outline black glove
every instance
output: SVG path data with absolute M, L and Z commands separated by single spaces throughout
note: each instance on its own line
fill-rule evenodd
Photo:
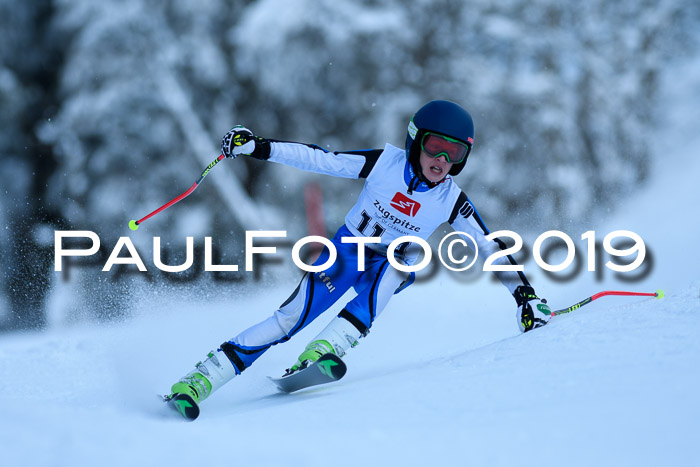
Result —
M 513 295 L 518 306 L 516 316 L 521 332 L 526 332 L 532 329 L 546 325 L 549 321 L 551 317 L 551 311 L 545 299 L 540 299 L 535 293 L 534 289 L 529 286 L 522 285 L 517 287 Z

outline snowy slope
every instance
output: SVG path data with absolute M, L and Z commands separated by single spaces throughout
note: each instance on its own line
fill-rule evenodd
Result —
M 469 288 L 443 276 L 400 293 L 373 327 L 370 336 L 347 355 L 348 375 L 336 384 L 289 395 L 279 395 L 264 376 L 280 374 L 333 313 L 325 315 L 289 343 L 270 350 L 259 362 L 203 404 L 201 418 L 190 425 L 167 413 L 155 398 L 211 349 L 269 313 L 283 301 L 294 286 L 249 290 L 245 298 L 205 302 L 144 298 L 133 319 L 113 326 L 58 326 L 47 332 L 0 336 L 0 438 L 3 466 L 237 465 L 426 465 L 699 465 L 696 443 L 700 432 L 700 403 L 696 394 L 700 383 L 700 286 L 698 249 L 689 246 L 698 240 L 697 208 L 700 192 L 695 186 L 700 167 L 700 140 L 690 130 L 697 95 L 670 114 L 666 152 L 657 165 L 654 183 L 615 212 L 601 214 L 599 233 L 624 228 L 641 234 L 657 258 L 652 274 L 640 284 L 623 284 L 608 274 L 600 284 L 589 273 L 568 284 L 555 284 L 535 275 L 538 291 L 560 309 L 601 289 L 630 288 L 651 291 L 664 287 L 666 299 L 607 297 L 552 321 L 546 328 L 520 336 L 515 324 L 513 302 L 500 285 L 485 281 Z
M 429 303 L 428 294 L 398 296 L 398 306 L 374 327 L 370 338 L 348 356 L 349 374 L 337 384 L 290 395 L 279 395 L 263 375 L 279 373 L 296 355 L 311 333 L 271 350 L 259 363 L 203 404 L 203 416 L 190 425 L 168 415 L 154 396 L 226 335 L 225 329 L 239 327 L 250 316 L 244 309 L 269 300 L 252 300 L 231 310 L 223 304 L 206 313 L 204 322 L 191 327 L 191 312 L 156 313 L 113 328 L 88 328 L 3 339 L 0 426 L 5 465 L 87 465 L 98 460 L 101 465 L 139 465 L 235 463 L 245 465 L 324 465 L 333 457 L 332 466 L 397 462 L 413 465 L 436 462 L 447 465 L 690 465 L 697 462 L 694 444 L 699 430 L 700 408 L 696 394 L 698 384 L 700 305 L 696 285 L 674 291 L 665 300 L 641 299 L 596 311 L 581 310 L 556 320 L 543 330 L 519 336 L 510 317 L 490 325 L 481 310 L 438 312 L 435 326 L 419 332 L 416 327 Z M 490 327 L 489 344 L 475 344 Z M 449 293 L 449 287 L 436 285 L 430 293 Z M 413 343 L 407 351 L 396 349 L 400 341 Z

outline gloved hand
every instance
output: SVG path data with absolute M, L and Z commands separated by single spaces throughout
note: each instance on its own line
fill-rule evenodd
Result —
M 534 289 L 529 286 L 522 285 L 517 287 L 513 295 L 518 305 L 516 316 L 521 332 L 526 332 L 533 329 L 546 325 L 549 321 L 551 317 L 551 310 L 545 299 L 540 299 L 535 293 Z
M 232 159 L 241 154 L 246 155 L 250 155 L 256 150 L 256 138 L 250 130 L 240 125 L 235 126 L 223 137 L 221 149 L 223 155 Z

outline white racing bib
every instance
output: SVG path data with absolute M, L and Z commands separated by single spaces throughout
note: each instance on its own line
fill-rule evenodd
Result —
M 381 243 L 367 246 L 384 253 L 389 244 L 396 239 L 403 236 L 416 236 L 426 240 L 440 225 L 448 220 L 461 191 L 448 175 L 445 181 L 432 189 L 421 191 L 416 190 L 408 195 L 408 184 L 410 178 L 405 151 L 388 143 L 369 175 L 356 203 L 345 218 L 346 225 L 353 235 L 360 237 L 381 237 Z M 397 251 L 413 259 L 416 253 L 410 251 L 402 251 L 399 247 Z

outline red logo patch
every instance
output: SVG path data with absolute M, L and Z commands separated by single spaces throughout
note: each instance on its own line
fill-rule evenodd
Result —
M 417 213 L 421 205 L 417 202 L 409 198 L 400 192 L 397 192 L 391 202 L 390 205 L 397 210 L 402 213 L 409 216 L 414 217 Z

